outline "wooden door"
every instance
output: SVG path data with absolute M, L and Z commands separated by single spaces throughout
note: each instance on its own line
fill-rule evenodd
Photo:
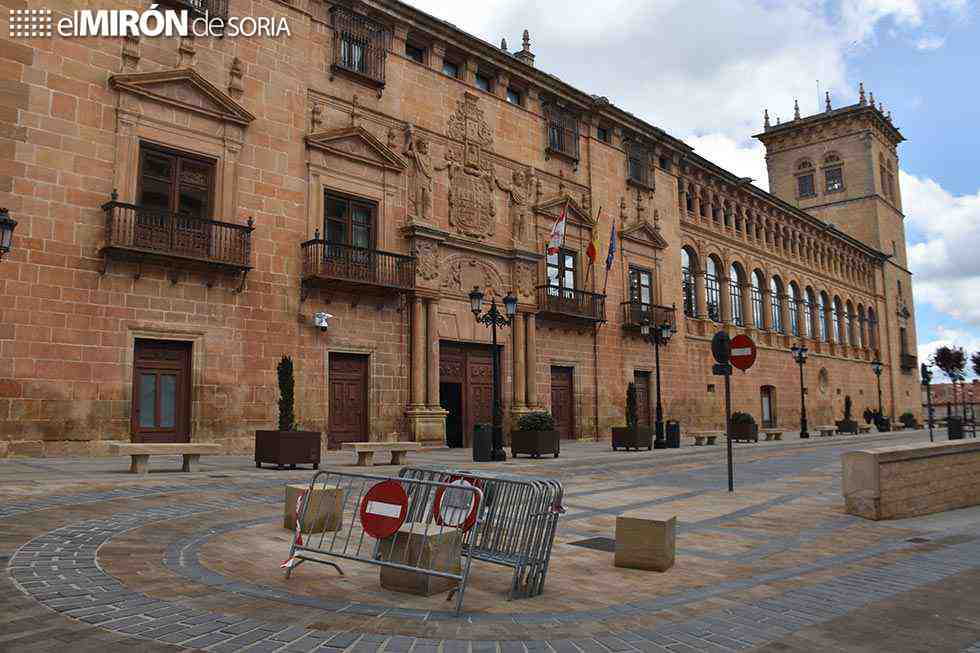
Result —
M 777 422 L 775 413 L 774 390 L 774 386 L 762 386 L 760 391 L 761 395 L 762 423 L 762 427 L 775 427 Z
M 142 443 L 184 443 L 190 440 L 191 387 L 191 342 L 136 340 L 134 354 L 134 372 L 131 417 L 132 441 Z
M 478 423 L 492 423 L 492 360 L 490 347 L 443 342 L 440 346 L 440 376 L 441 406 L 451 413 L 447 416 L 447 446 L 471 446 L 474 426 Z M 452 396 L 441 396 L 448 391 Z
M 574 412 L 573 368 L 553 366 L 551 370 L 551 408 L 554 419 L 561 438 L 566 439 L 575 438 Z
M 650 372 L 634 371 L 634 384 L 636 395 L 638 422 L 638 426 L 651 426 L 650 391 L 651 376 Z
M 466 388 L 465 409 L 466 417 L 464 435 L 465 446 L 471 446 L 473 430 L 476 424 L 480 423 L 491 424 L 493 419 L 492 403 L 493 391 L 492 357 L 489 350 L 482 348 L 471 348 L 466 353 Z
M 328 444 L 329 448 L 339 448 L 343 442 L 368 442 L 368 407 L 367 396 L 368 374 L 368 357 L 364 355 L 342 354 L 330 353 L 329 358 L 329 423 Z

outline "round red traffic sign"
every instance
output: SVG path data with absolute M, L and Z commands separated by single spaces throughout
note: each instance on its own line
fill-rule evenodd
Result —
M 731 341 L 730 362 L 733 366 L 744 371 L 748 369 L 754 364 L 757 354 L 757 349 L 755 343 L 747 336 L 743 334 L 738 334 Z
M 468 488 L 477 486 L 470 480 L 464 477 L 454 477 L 450 482 L 449 486 L 440 486 L 436 492 L 433 509 L 437 525 L 454 528 L 458 528 L 465 532 L 469 530 L 475 524 L 479 508 L 479 495 L 474 491 Z
M 389 479 L 378 483 L 369 489 L 362 499 L 360 507 L 360 517 L 363 529 L 370 535 L 378 539 L 382 539 L 390 537 L 398 531 L 406 518 L 408 506 L 408 497 L 403 487 L 398 481 Z

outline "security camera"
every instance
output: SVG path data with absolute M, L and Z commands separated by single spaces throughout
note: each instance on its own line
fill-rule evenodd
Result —
M 319 328 L 321 332 L 326 332 L 329 326 L 329 320 L 333 317 L 331 314 L 324 312 L 316 312 L 313 317 L 313 322 L 315 326 Z

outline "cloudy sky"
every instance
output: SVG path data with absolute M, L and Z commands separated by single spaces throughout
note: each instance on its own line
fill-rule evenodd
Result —
M 606 96 L 617 105 L 685 140 L 707 158 L 766 187 L 763 147 L 749 136 L 760 130 L 763 109 L 789 120 L 797 97 L 804 115 L 818 110 L 818 92 L 830 91 L 835 107 L 855 102 L 859 80 L 886 106 L 908 141 L 900 146 L 901 182 L 916 300 L 919 353 L 922 361 L 940 344 L 954 343 L 980 352 L 980 128 L 980 19 L 975 0 L 639 0 L 484 0 L 478 3 L 443 0 L 408 0 L 411 4 L 495 44 L 504 36 L 512 50 L 519 48 L 523 29 L 529 29 L 537 66 L 588 92 Z

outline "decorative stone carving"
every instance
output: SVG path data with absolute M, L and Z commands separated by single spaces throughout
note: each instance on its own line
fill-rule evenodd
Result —
M 535 285 L 535 277 L 536 267 L 533 263 L 526 261 L 517 261 L 514 266 L 514 286 L 519 297 L 524 297 L 528 298 L 533 297 Z
M 444 272 L 441 286 L 443 290 L 467 293 L 475 286 L 493 293 L 500 299 L 505 295 L 506 291 L 501 274 L 492 263 L 466 255 L 455 255 L 447 259 L 441 267 Z
M 130 70 L 136 71 L 140 57 L 140 41 L 139 36 L 133 35 L 128 35 L 124 37 L 122 48 L 122 57 L 123 71 Z
M 431 281 L 435 279 L 439 276 L 440 271 L 439 266 L 438 245 L 435 241 L 420 239 L 415 239 L 413 247 L 413 253 L 416 259 L 416 275 L 424 281 Z
M 505 183 L 498 179 L 495 181 L 498 187 L 510 195 L 510 217 L 512 236 L 515 243 L 525 242 L 529 239 L 530 214 L 529 216 L 530 198 L 536 186 L 536 180 L 533 167 L 530 167 L 527 173 L 521 170 L 514 170 L 511 183 Z
M 434 172 L 428 141 L 422 138 L 417 138 L 413 126 L 409 124 L 406 129 L 406 153 L 414 166 L 410 197 L 412 217 L 417 220 L 424 221 L 430 220 L 432 216 L 433 176 Z
M 233 98 L 238 99 L 243 95 L 244 89 L 242 80 L 243 74 L 243 66 L 241 60 L 236 56 L 232 61 L 229 73 L 229 79 L 228 92 Z
M 193 67 L 196 50 L 193 41 L 193 36 L 188 36 L 180 39 L 178 50 L 179 59 L 177 68 L 188 68 Z
M 316 132 L 323 121 L 322 113 L 323 111 L 322 105 L 314 103 L 311 110 L 311 132 Z
M 446 163 L 435 170 L 449 170 L 449 224 L 462 234 L 479 240 L 493 235 L 495 227 L 494 176 L 493 166 L 483 149 L 492 146 L 493 140 L 492 131 L 485 120 L 476 95 L 468 92 L 458 101 L 456 111 L 448 118 L 447 135 L 462 145 L 450 145 L 446 152 Z

